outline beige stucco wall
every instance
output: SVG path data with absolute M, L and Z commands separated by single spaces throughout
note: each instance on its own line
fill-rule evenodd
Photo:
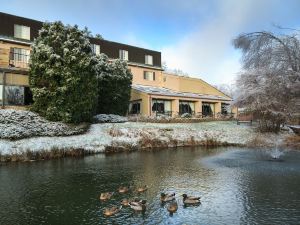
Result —
M 131 97 L 130 101 L 134 101 L 141 100 L 141 108 L 140 108 L 142 116 L 143 115 L 150 115 L 150 113 L 149 96 L 147 94 L 139 92 L 133 89 L 131 91 Z
M 27 75 L 17 74 L 7 73 L 6 76 L 6 85 L 10 85 L 25 86 L 29 86 L 29 76 Z
M 163 71 L 150 68 L 144 68 L 136 66 L 128 66 L 131 71 L 133 75 L 133 78 L 132 83 L 135 84 L 145 85 L 152 86 L 161 86 L 162 80 L 162 72 Z M 155 73 L 155 80 L 153 81 L 145 80 L 144 77 L 144 71 L 156 72 Z

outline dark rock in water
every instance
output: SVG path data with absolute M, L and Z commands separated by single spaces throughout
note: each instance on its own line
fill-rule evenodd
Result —
M 273 157 L 267 161 L 278 162 L 284 162 L 284 160 L 279 158 L 280 157 Z

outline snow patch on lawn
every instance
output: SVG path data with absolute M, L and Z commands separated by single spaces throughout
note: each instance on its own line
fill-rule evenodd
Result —
M 121 123 L 126 122 L 128 121 L 127 117 L 119 116 L 120 115 L 108 114 L 99 114 L 95 116 L 94 115 L 94 119 L 95 123 Z
M 76 127 L 71 127 L 63 123 L 59 122 L 51 122 L 41 117 L 35 113 L 28 111 L 17 110 L 9 109 L 2 109 L 0 112 L 0 138 L 5 139 L 17 139 L 30 137 L 37 136 L 67 136 L 81 133 L 84 131 L 80 128 Z

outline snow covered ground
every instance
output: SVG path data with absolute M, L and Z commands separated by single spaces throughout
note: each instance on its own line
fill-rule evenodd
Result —
M 0 139 L 18 139 L 36 136 L 65 136 L 83 133 L 85 129 L 78 127 L 72 127 L 60 122 L 51 122 L 41 117 L 35 113 L 28 111 L 8 109 L 0 109 Z
M 58 150 L 81 149 L 91 152 L 104 152 L 107 147 L 129 150 L 156 147 L 169 147 L 205 144 L 212 140 L 220 144 L 224 143 L 245 145 L 252 142 L 257 139 L 257 134 L 253 128 L 245 125 L 236 125 L 236 122 L 230 121 L 223 122 L 218 121 L 214 122 L 166 124 L 140 123 L 131 122 L 121 123 L 114 123 L 92 124 L 88 132 L 80 135 L 61 137 L 35 137 L 13 141 L 0 139 L 0 155 L 20 155 L 29 152 L 50 151 L 54 149 Z M 270 135 L 261 135 L 260 141 L 265 140 L 271 145 L 275 145 L 276 140 L 283 139 L 287 134 L 284 133 L 279 135 L 275 135 L 270 138 Z
M 113 114 L 99 114 L 95 116 L 94 117 L 94 122 L 97 123 L 108 123 L 106 122 L 115 123 L 121 123 L 126 122 L 128 121 L 127 117 L 125 117 Z

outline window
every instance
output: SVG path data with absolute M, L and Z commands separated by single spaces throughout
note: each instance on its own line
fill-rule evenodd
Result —
M 144 71 L 144 79 L 147 80 L 151 81 L 155 81 L 155 72 L 148 71 Z
M 226 103 L 221 103 L 221 113 L 222 115 L 226 115 L 232 110 L 230 108 L 230 104 Z
M 213 103 L 206 102 L 202 102 L 202 115 L 206 117 L 210 117 L 214 116 L 215 108 L 215 104 Z
M 128 61 L 128 51 L 124 50 L 119 50 L 119 57 L 121 60 L 125 60 Z
M 172 110 L 171 101 L 169 100 L 153 99 L 152 102 L 152 113 L 156 114 L 154 115 L 162 114 L 170 116 L 172 115 Z
M 91 45 L 91 46 L 93 54 L 98 55 L 100 55 L 100 45 L 94 44 Z
M 11 64 L 18 67 L 23 67 L 25 66 L 20 64 L 28 64 L 29 62 L 30 54 L 30 50 L 26 49 L 18 48 L 11 48 L 11 53 L 10 60 L 12 60 Z
M 14 28 L 14 37 L 17 38 L 30 40 L 30 27 L 25 26 L 21 25 L 16 25 L 15 23 Z
M 134 101 L 130 103 L 129 106 L 129 114 L 140 114 L 140 110 L 141 106 L 140 108 L 141 104 L 141 101 Z
M 2 100 L 3 94 L 3 85 L 0 85 L 0 104 L 2 104 L 3 98 Z
M 179 114 L 181 115 L 185 113 L 194 114 L 195 112 L 195 102 L 187 101 L 179 101 Z
M 151 55 L 145 55 L 145 64 L 152 65 L 153 65 L 153 56 Z
M 5 89 L 5 104 L 8 105 L 24 105 L 24 87 L 16 86 L 6 86 Z

